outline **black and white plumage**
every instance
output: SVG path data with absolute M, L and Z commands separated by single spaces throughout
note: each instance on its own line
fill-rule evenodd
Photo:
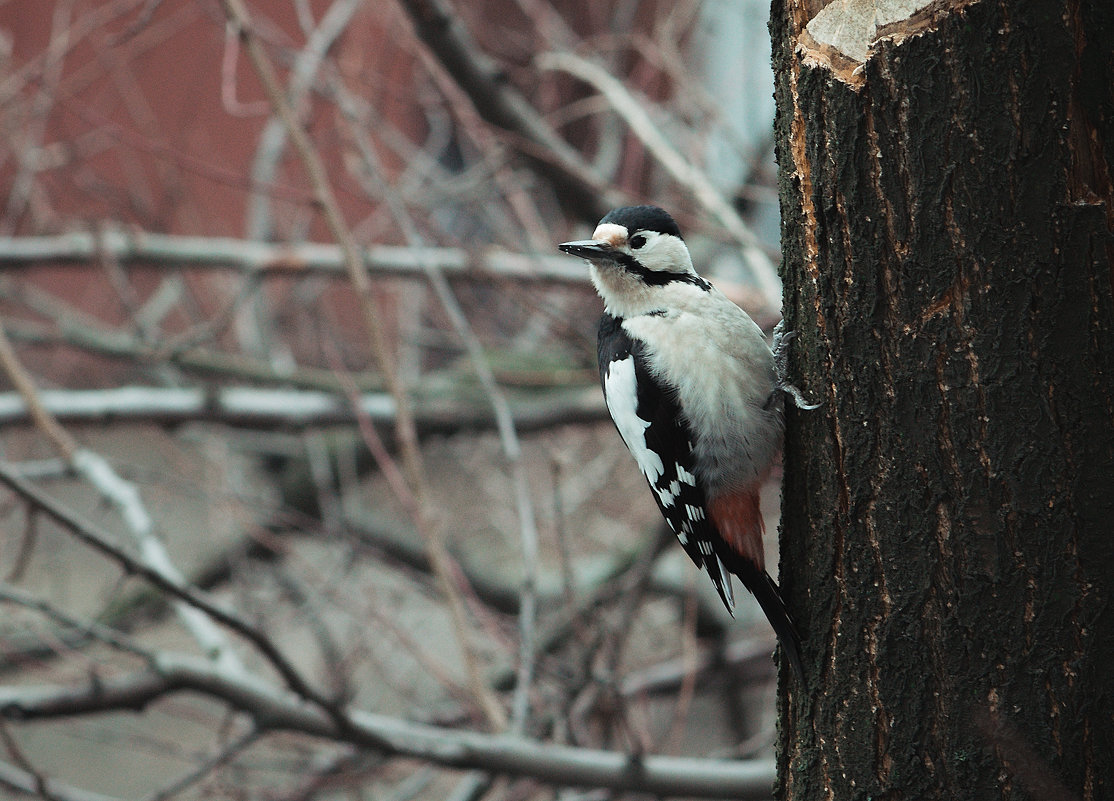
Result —
M 804 683 L 799 638 L 776 584 L 765 571 L 759 493 L 783 442 L 782 390 L 790 391 L 779 378 L 773 354 L 758 326 L 740 309 L 696 273 L 677 224 L 668 213 L 652 205 L 615 209 L 601 220 L 591 240 L 563 243 L 559 249 L 589 261 L 592 280 L 606 305 L 597 336 L 600 376 L 608 408 L 618 430 L 649 484 L 658 507 L 694 563 L 706 570 L 729 611 L 734 607 L 731 573 L 738 577 L 756 597 L 774 629 L 798 678 Z

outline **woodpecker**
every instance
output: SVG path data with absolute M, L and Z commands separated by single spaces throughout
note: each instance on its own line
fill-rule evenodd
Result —
M 616 208 L 602 218 L 591 239 L 557 245 L 562 252 L 588 260 L 591 279 L 606 306 L 598 329 L 598 362 L 606 404 L 620 435 L 639 466 L 666 521 L 693 562 L 706 570 L 728 611 L 734 614 L 733 573 L 755 596 L 773 628 L 801 685 L 805 687 L 799 636 L 775 582 L 765 570 L 759 491 L 781 448 L 783 436 L 782 394 L 789 393 L 801 407 L 809 408 L 798 391 L 784 380 L 784 362 L 790 336 L 775 332 L 775 349 L 771 350 L 758 324 L 696 272 L 678 226 L 668 213 L 654 205 Z

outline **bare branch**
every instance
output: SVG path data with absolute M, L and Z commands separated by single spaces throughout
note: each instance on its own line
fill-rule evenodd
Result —
M 522 734 L 527 722 L 535 662 L 536 601 L 538 574 L 538 537 L 535 512 L 522 459 L 522 451 L 512 410 L 505 392 L 499 387 L 482 345 L 444 275 L 434 267 L 426 266 L 428 280 L 466 351 L 471 365 L 490 403 L 504 456 L 510 469 L 518 519 L 523 568 L 523 578 L 519 608 L 520 649 L 519 654 L 519 678 L 512 704 L 511 731 Z M 419 248 L 423 243 L 415 223 L 395 191 L 385 178 L 380 160 L 370 140 L 357 128 L 352 131 L 368 172 L 378 185 L 387 204 L 410 245 Z
M 47 121 L 56 98 L 56 89 L 61 77 L 64 58 L 70 49 L 70 43 L 73 33 L 70 19 L 75 6 L 72 2 L 54 3 L 50 43 L 45 52 L 46 60 L 38 89 L 22 131 L 23 137 L 13 149 L 20 165 L 11 183 L 4 214 L 0 221 L 0 233 L 8 234 L 16 229 L 29 201 L 39 164 L 42 142 L 47 129 Z
M 161 790 L 150 795 L 145 801 L 166 801 L 201 781 L 222 766 L 232 760 L 260 739 L 262 733 L 256 727 L 252 727 L 224 745 L 187 773 Z
M 324 14 L 319 25 L 310 33 L 305 46 L 299 53 L 291 70 L 288 94 L 293 108 L 301 108 L 312 82 L 330 48 L 341 34 L 361 4 L 359 0 L 336 0 Z M 272 115 L 259 136 L 259 142 L 251 170 L 254 187 L 264 187 L 272 182 L 285 147 L 287 136 L 284 122 L 276 115 Z M 268 240 L 271 234 L 271 197 L 267 192 L 254 189 L 249 198 L 246 228 L 249 239 Z
M 97 622 L 80 620 L 66 613 L 54 605 L 35 596 L 7 584 L 0 583 L 0 601 L 17 605 L 36 611 L 63 627 L 74 630 L 84 637 L 95 639 L 121 651 L 129 653 L 144 659 L 151 659 L 152 652 L 139 646 L 132 640 L 111 627 Z
M 774 643 L 772 638 L 746 638 L 728 644 L 725 648 L 715 653 L 704 651 L 694 655 L 686 654 L 628 674 L 621 680 L 619 690 L 624 696 L 638 696 L 673 690 L 690 676 L 701 678 L 714 669 L 729 666 L 731 670 L 741 673 L 759 672 L 770 677 L 775 675 L 773 659 Z
M 80 448 L 70 435 L 44 406 L 32 379 L 18 360 L 1 322 L 0 324 L 0 366 L 18 388 L 21 399 L 28 409 L 37 428 L 42 431 L 62 458 L 110 504 L 119 512 L 132 538 L 139 547 L 144 565 L 173 583 L 184 584 L 184 579 L 155 533 L 153 521 L 135 484 L 120 477 L 105 459 L 90 449 Z M 218 661 L 231 670 L 245 670 L 224 635 L 202 611 L 176 600 L 173 606 L 184 626 L 198 642 L 211 659 Z
M 127 332 L 105 328 L 94 321 L 81 319 L 80 313 L 67 304 L 44 298 L 37 298 L 28 304 L 34 312 L 48 316 L 58 331 L 48 326 L 10 320 L 6 327 L 11 340 L 40 345 L 63 345 L 110 357 L 133 361 L 146 365 L 155 364 L 161 358 L 183 370 L 210 376 L 231 378 L 243 381 L 320 390 L 336 394 L 344 389 L 333 370 L 298 365 L 288 369 L 279 369 L 265 361 L 239 354 L 198 347 L 167 353 L 165 348 Z M 362 391 L 381 389 L 383 381 L 379 375 L 370 371 L 349 376 L 351 381 Z M 52 413 L 65 419 L 67 413 L 64 409 L 52 407 L 47 403 Z M 21 292 L 18 299 L 28 301 L 27 297 Z
M 306 171 L 319 207 L 342 252 L 349 278 L 359 300 L 372 350 L 395 404 L 394 429 L 409 490 L 415 500 L 413 520 L 427 545 L 438 583 L 448 605 L 465 668 L 477 693 L 477 700 L 491 724 L 501 729 L 505 722 L 505 713 L 482 679 L 463 606 L 452 575 L 451 564 L 432 510 L 428 506 L 426 478 L 411 406 L 411 399 L 400 373 L 383 324 L 384 314 L 379 301 L 374 294 L 353 235 L 342 213 L 321 155 L 297 120 L 267 55 L 251 27 L 247 12 L 240 0 L 222 0 L 226 15 L 237 28 L 274 111 L 282 121 Z
M 513 735 L 491 735 L 431 726 L 361 711 L 350 711 L 343 729 L 330 716 L 249 676 L 229 676 L 205 661 L 163 652 L 149 670 L 95 681 L 83 687 L 44 686 L 0 688 L 0 713 L 7 719 L 27 721 L 70 717 L 126 709 L 140 710 L 156 700 L 177 692 L 194 691 L 219 699 L 252 717 L 261 731 L 292 731 L 351 743 L 393 755 L 417 758 L 448 767 L 481 769 L 495 773 L 524 776 L 555 785 L 601 787 L 666 796 L 748 799 L 768 799 L 775 772 L 772 760 L 734 761 L 645 755 L 641 756 L 547 744 Z
M 210 618 L 237 633 L 255 646 L 296 693 L 330 711 L 334 708 L 333 703 L 310 687 L 300 673 L 283 655 L 267 635 L 241 617 L 237 612 L 214 600 L 207 594 L 132 555 L 113 542 L 114 538 L 94 524 L 82 518 L 20 476 L 8 463 L 0 461 L 0 481 L 39 511 L 43 512 L 70 531 L 77 539 L 116 562 L 127 573 L 141 577 L 160 590 L 202 612 Z
M 273 427 L 300 428 L 352 421 L 361 414 L 380 424 L 393 423 L 395 406 L 392 397 L 383 392 L 359 394 L 356 408 L 335 393 L 321 391 L 233 386 L 212 388 L 166 388 L 135 386 L 95 390 L 46 390 L 39 392 L 39 406 L 58 419 L 72 423 L 157 422 L 169 425 L 193 421 L 208 421 L 244 427 Z M 544 393 L 529 393 L 507 399 L 518 428 L 523 431 L 537 430 L 570 423 L 595 422 L 607 419 L 607 413 L 598 392 L 573 387 Z M 466 399 L 443 398 L 415 402 L 415 423 L 420 435 L 496 427 L 496 419 L 488 404 Z M 0 393 L 0 425 L 31 420 L 31 411 L 19 393 Z
M 459 18 L 440 0 L 398 0 L 412 21 L 418 35 L 465 93 L 480 114 L 488 123 L 517 135 L 529 148 L 523 153 L 538 172 L 546 176 L 558 190 L 558 197 L 572 218 L 597 220 L 612 207 L 623 204 L 623 199 L 614 187 L 607 185 L 569 144 L 554 131 L 525 96 L 500 76 L 500 72 L 492 60 L 475 45 Z
M 0 320 L 0 368 L 16 388 L 18 397 L 25 409 L 27 414 L 36 427 L 47 439 L 59 455 L 68 462 L 72 461 L 78 449 L 77 444 L 72 437 L 58 422 L 42 403 L 32 378 L 20 362 Z
M 107 228 L 100 233 L 74 232 L 52 236 L 0 237 L 0 268 L 22 268 L 44 263 L 84 266 L 107 255 L 123 263 L 143 263 L 154 268 L 187 267 L 198 269 L 232 269 L 253 273 L 285 275 L 312 274 L 344 278 L 348 276 L 341 248 L 334 244 L 314 243 L 278 244 L 221 237 L 179 236 L 132 230 Z M 389 275 L 422 276 L 430 264 L 451 277 L 459 277 L 550 281 L 585 285 L 588 277 L 579 261 L 566 256 L 513 253 L 491 250 L 473 254 L 460 248 L 377 246 L 359 250 L 359 261 L 369 270 Z
M 263 189 L 273 181 L 286 146 L 287 136 L 284 120 L 273 112 L 260 134 L 256 151 L 251 167 L 252 191 L 248 198 L 245 230 L 250 240 L 267 240 L 273 238 L 272 195 Z M 327 54 L 346 27 L 360 5 L 360 0 L 336 0 L 325 13 L 319 25 L 312 29 L 290 72 L 288 95 L 291 106 L 304 116 L 305 101 L 311 84 Z M 263 354 L 275 344 L 272 334 L 274 325 L 272 315 L 260 297 L 255 296 L 250 304 L 242 309 L 236 318 L 236 332 L 247 351 Z
M 649 103 L 645 98 L 636 99 L 624 85 L 599 65 L 571 53 L 553 52 L 540 55 L 536 61 L 541 69 L 560 70 L 577 77 L 593 86 L 605 96 L 615 111 L 626 120 L 631 130 L 658 160 L 727 230 L 743 246 L 743 255 L 766 296 L 766 303 L 773 308 L 781 308 L 781 285 L 771 260 L 756 236 L 706 174 L 681 154 L 668 140 L 646 110 Z

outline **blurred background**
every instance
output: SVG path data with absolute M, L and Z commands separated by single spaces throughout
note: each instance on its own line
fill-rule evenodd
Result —
M 587 236 L 609 207 L 652 201 L 677 217 L 700 269 L 769 330 L 779 317 L 778 216 L 766 4 L 755 0 L 596 3 L 537 0 L 287 0 L 249 5 L 207 0 L 9 0 L 0 3 L 0 303 L 4 334 L 0 399 L 0 596 L 0 679 L 10 699 L 34 686 L 94 697 L 97 682 L 133 677 L 162 653 L 188 653 L 281 687 L 281 670 L 240 633 L 189 615 L 179 597 L 139 576 L 146 568 L 217 599 L 277 646 L 305 681 L 330 699 L 395 718 L 621 751 L 763 759 L 773 753 L 773 635 L 746 595 L 734 621 L 661 525 L 656 506 L 603 409 L 595 362 L 595 325 L 602 307 L 580 262 L 557 253 L 554 243 Z M 446 768 L 431 760 L 370 755 L 345 741 L 272 733 L 216 696 L 166 693 L 135 709 L 122 702 L 2 726 L 0 795 L 66 798 L 582 798 L 607 794 Z M 766 490 L 769 563 L 776 566 L 777 478 Z

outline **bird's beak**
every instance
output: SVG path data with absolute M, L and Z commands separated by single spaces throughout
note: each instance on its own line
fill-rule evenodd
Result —
M 559 244 L 558 248 L 564 253 L 593 261 L 610 260 L 614 257 L 614 248 L 609 242 L 598 240 L 579 240 Z

